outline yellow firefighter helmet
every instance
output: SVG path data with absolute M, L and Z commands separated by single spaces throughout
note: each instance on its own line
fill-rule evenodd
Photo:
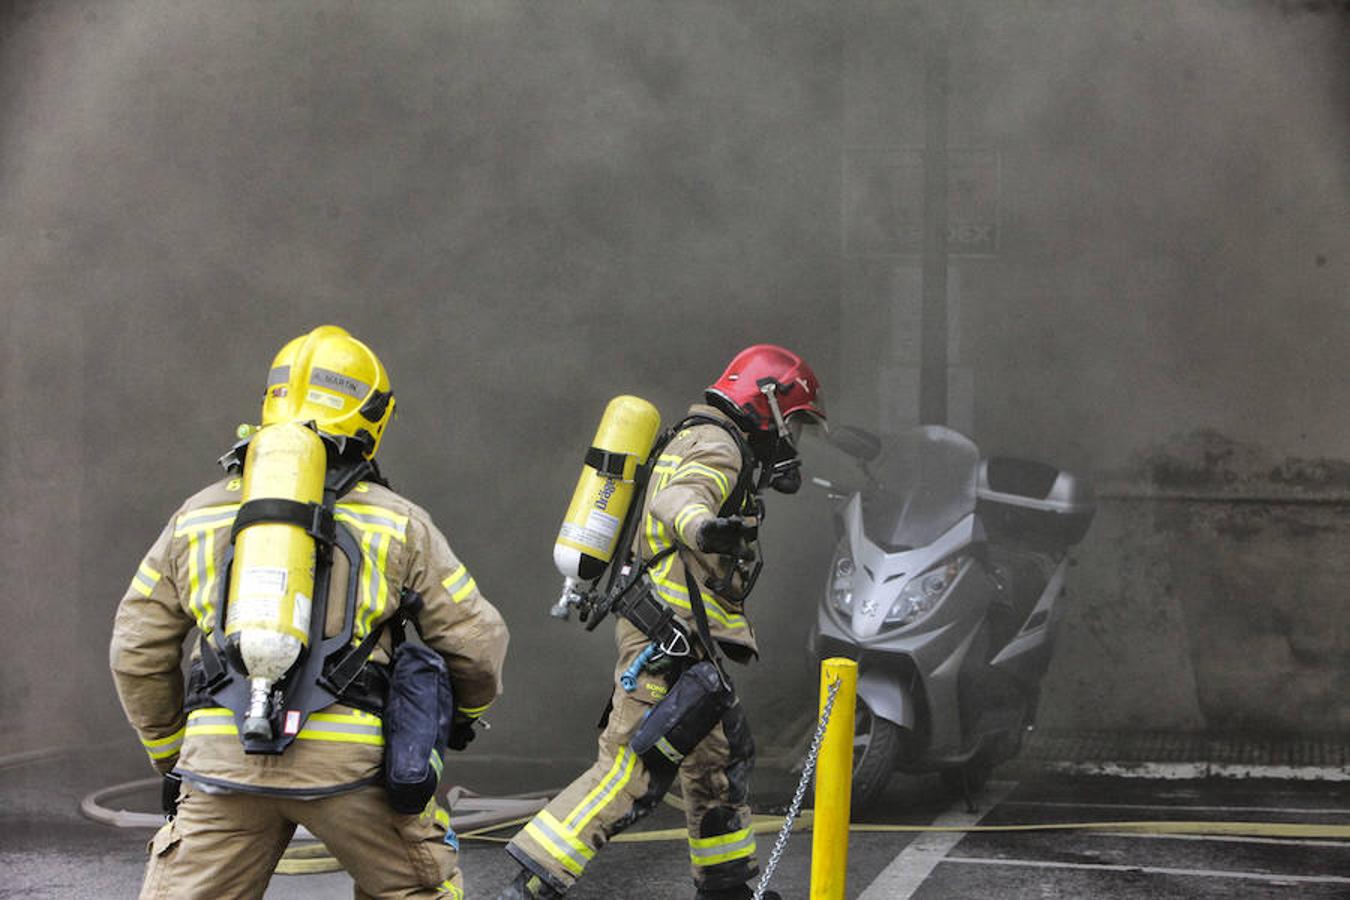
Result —
M 339 326 L 323 325 L 290 341 L 278 353 L 271 364 L 262 406 L 262 426 L 286 422 L 313 422 L 321 433 L 356 441 L 366 459 L 375 457 L 386 425 L 393 413 L 395 404 L 386 370 L 374 351 Z

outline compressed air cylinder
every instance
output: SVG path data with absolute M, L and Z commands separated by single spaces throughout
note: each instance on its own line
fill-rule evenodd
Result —
M 554 564 L 565 577 L 584 582 L 593 581 L 603 575 L 615 553 L 620 530 L 632 502 L 635 489 L 634 476 L 638 468 L 645 463 L 660 426 L 659 411 L 651 404 L 636 396 L 621 395 L 610 401 L 603 414 L 554 546 Z
M 315 540 L 302 526 L 286 522 L 264 521 L 245 526 L 236 536 L 234 560 L 231 569 L 224 634 L 227 646 L 249 675 L 251 699 L 243 730 L 246 737 L 271 738 L 270 695 L 274 683 L 286 674 L 308 642 L 316 556 Z M 326 448 L 315 431 L 299 423 L 279 423 L 259 430 L 248 445 L 242 479 L 242 502 L 275 497 L 305 503 L 322 502 L 326 465 Z

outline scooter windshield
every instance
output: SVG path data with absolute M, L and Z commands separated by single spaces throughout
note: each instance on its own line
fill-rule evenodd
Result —
M 978 474 L 979 452 L 974 443 L 959 433 L 941 426 L 921 426 L 883 440 L 882 452 L 869 468 L 876 485 L 862 493 L 863 526 L 869 538 L 892 553 L 929 545 L 975 509 Z

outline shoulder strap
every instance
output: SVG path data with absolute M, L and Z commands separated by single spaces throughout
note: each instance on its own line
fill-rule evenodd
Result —
M 732 686 L 730 680 L 726 673 L 721 655 L 716 644 L 711 638 L 705 606 L 701 591 L 698 586 L 689 562 L 681 557 L 687 590 L 690 598 L 690 606 L 693 613 L 700 641 L 709 660 L 717 670 L 720 679 L 725 690 L 732 691 Z
M 325 687 L 337 695 L 341 695 L 356 677 L 367 662 L 386 626 L 390 629 L 392 645 L 395 649 L 406 639 L 405 624 L 415 619 L 422 606 L 422 597 L 417 591 L 405 586 L 401 592 L 398 609 L 388 618 L 384 620 L 364 637 L 361 642 L 351 649 L 324 673 Z

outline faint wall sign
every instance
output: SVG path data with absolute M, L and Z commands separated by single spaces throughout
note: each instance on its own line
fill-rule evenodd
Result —
M 843 249 L 845 256 L 864 257 L 917 256 L 922 253 L 924 168 L 922 149 L 864 148 L 845 150 L 843 161 Z M 1000 168 L 997 151 L 990 149 L 948 149 L 948 248 L 950 256 L 985 257 L 996 255 L 998 249 Z

